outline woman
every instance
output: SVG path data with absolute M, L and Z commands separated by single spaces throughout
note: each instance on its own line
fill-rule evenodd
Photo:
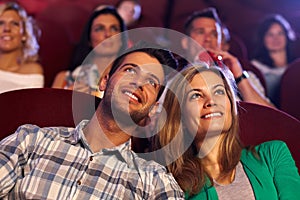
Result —
M 251 63 L 261 71 L 265 77 L 267 89 L 267 95 L 276 106 L 280 108 L 280 85 L 281 77 L 287 67 L 294 59 L 291 52 L 290 46 L 292 42 L 296 39 L 295 34 L 287 20 L 280 15 L 276 14 L 277 15 L 268 16 L 261 24 L 258 29 L 257 36 L 256 50 Z
M 108 73 L 110 66 L 109 64 L 115 59 L 120 52 L 126 49 L 127 45 L 127 37 L 126 33 L 118 34 L 125 31 L 126 31 L 126 26 L 114 7 L 110 6 L 106 6 L 101 9 L 94 11 L 87 23 L 82 34 L 81 39 L 74 53 L 69 70 L 60 72 L 56 77 L 52 86 L 52 87 L 57 88 L 73 89 L 91 94 L 102 98 L 103 91 L 99 91 L 98 84 L 100 77 Z
M 200 65 L 184 68 L 173 80 L 170 84 L 164 100 L 165 113 L 169 113 L 167 117 L 161 116 L 166 120 L 158 120 L 158 126 L 159 134 L 154 137 L 154 149 L 165 149 L 164 161 L 170 171 L 186 194 L 187 199 L 293 199 L 299 199 L 300 178 L 294 161 L 285 143 L 278 141 L 272 141 L 250 148 L 244 148 L 238 137 L 238 120 L 232 75 L 228 74 L 217 67 L 208 68 Z
M 41 65 L 37 62 L 39 46 L 37 40 L 37 34 L 39 30 L 35 27 L 32 19 L 27 14 L 25 10 L 16 3 L 12 2 L 0 4 L 0 93 L 13 90 L 28 88 L 43 87 L 44 83 L 43 69 Z

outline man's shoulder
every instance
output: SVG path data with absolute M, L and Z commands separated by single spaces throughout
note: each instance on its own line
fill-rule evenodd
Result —
M 31 136 L 39 138 L 47 138 L 51 140 L 54 140 L 55 138 L 65 136 L 65 137 L 70 136 L 71 132 L 74 128 L 64 127 L 58 127 L 60 126 L 54 127 L 41 127 L 37 125 L 31 124 L 26 124 L 19 126 L 15 133 L 18 138 L 20 138 L 31 137 Z

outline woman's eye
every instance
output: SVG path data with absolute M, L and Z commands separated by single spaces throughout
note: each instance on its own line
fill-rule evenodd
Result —
M 215 91 L 215 94 L 220 95 L 224 95 L 225 93 L 226 92 L 222 89 L 219 89 Z
M 14 21 L 11 23 L 15 26 L 20 26 L 20 22 L 16 21 Z
M 93 29 L 97 32 L 101 32 L 105 30 L 106 29 L 102 26 L 98 26 Z
M 110 28 L 111 32 L 117 33 L 121 31 L 120 30 L 118 27 L 114 26 L 113 26 Z
M 191 95 L 191 99 L 197 99 L 201 97 L 202 96 L 198 93 L 195 93 Z

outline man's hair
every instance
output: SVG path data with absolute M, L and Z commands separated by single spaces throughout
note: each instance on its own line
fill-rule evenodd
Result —
M 112 64 L 112 65 L 111 69 L 109 73 L 109 77 L 111 77 L 121 65 L 121 64 L 127 55 L 137 52 L 142 52 L 147 54 L 152 57 L 157 59 L 161 64 L 164 72 L 164 78 L 165 76 L 164 82 L 162 85 L 161 89 L 164 89 L 163 85 L 165 85 L 167 81 L 167 78 L 170 73 L 171 72 L 177 69 L 178 65 L 178 63 L 173 54 L 168 50 L 158 45 L 150 43 L 148 43 L 144 41 L 141 41 L 136 44 L 130 48 L 124 51 L 124 53 L 119 56 Z M 158 95 L 158 99 L 162 92 L 162 91 L 160 91 Z
M 205 9 L 200 11 L 196 11 L 191 14 L 187 19 L 184 25 L 184 30 L 185 34 L 190 35 L 191 30 L 192 28 L 192 24 L 195 19 L 202 18 L 210 18 L 215 20 L 220 26 L 221 28 L 222 24 L 221 21 L 217 13 L 217 10 L 213 7 L 209 7 Z

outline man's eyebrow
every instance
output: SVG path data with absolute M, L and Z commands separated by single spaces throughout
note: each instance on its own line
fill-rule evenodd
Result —
M 120 69 L 128 65 L 139 68 L 141 70 L 140 66 L 136 64 L 132 63 L 127 63 L 123 64 L 120 68 Z M 159 78 L 154 74 L 150 72 L 146 73 L 148 74 L 153 78 L 157 80 L 158 84 L 161 84 Z

